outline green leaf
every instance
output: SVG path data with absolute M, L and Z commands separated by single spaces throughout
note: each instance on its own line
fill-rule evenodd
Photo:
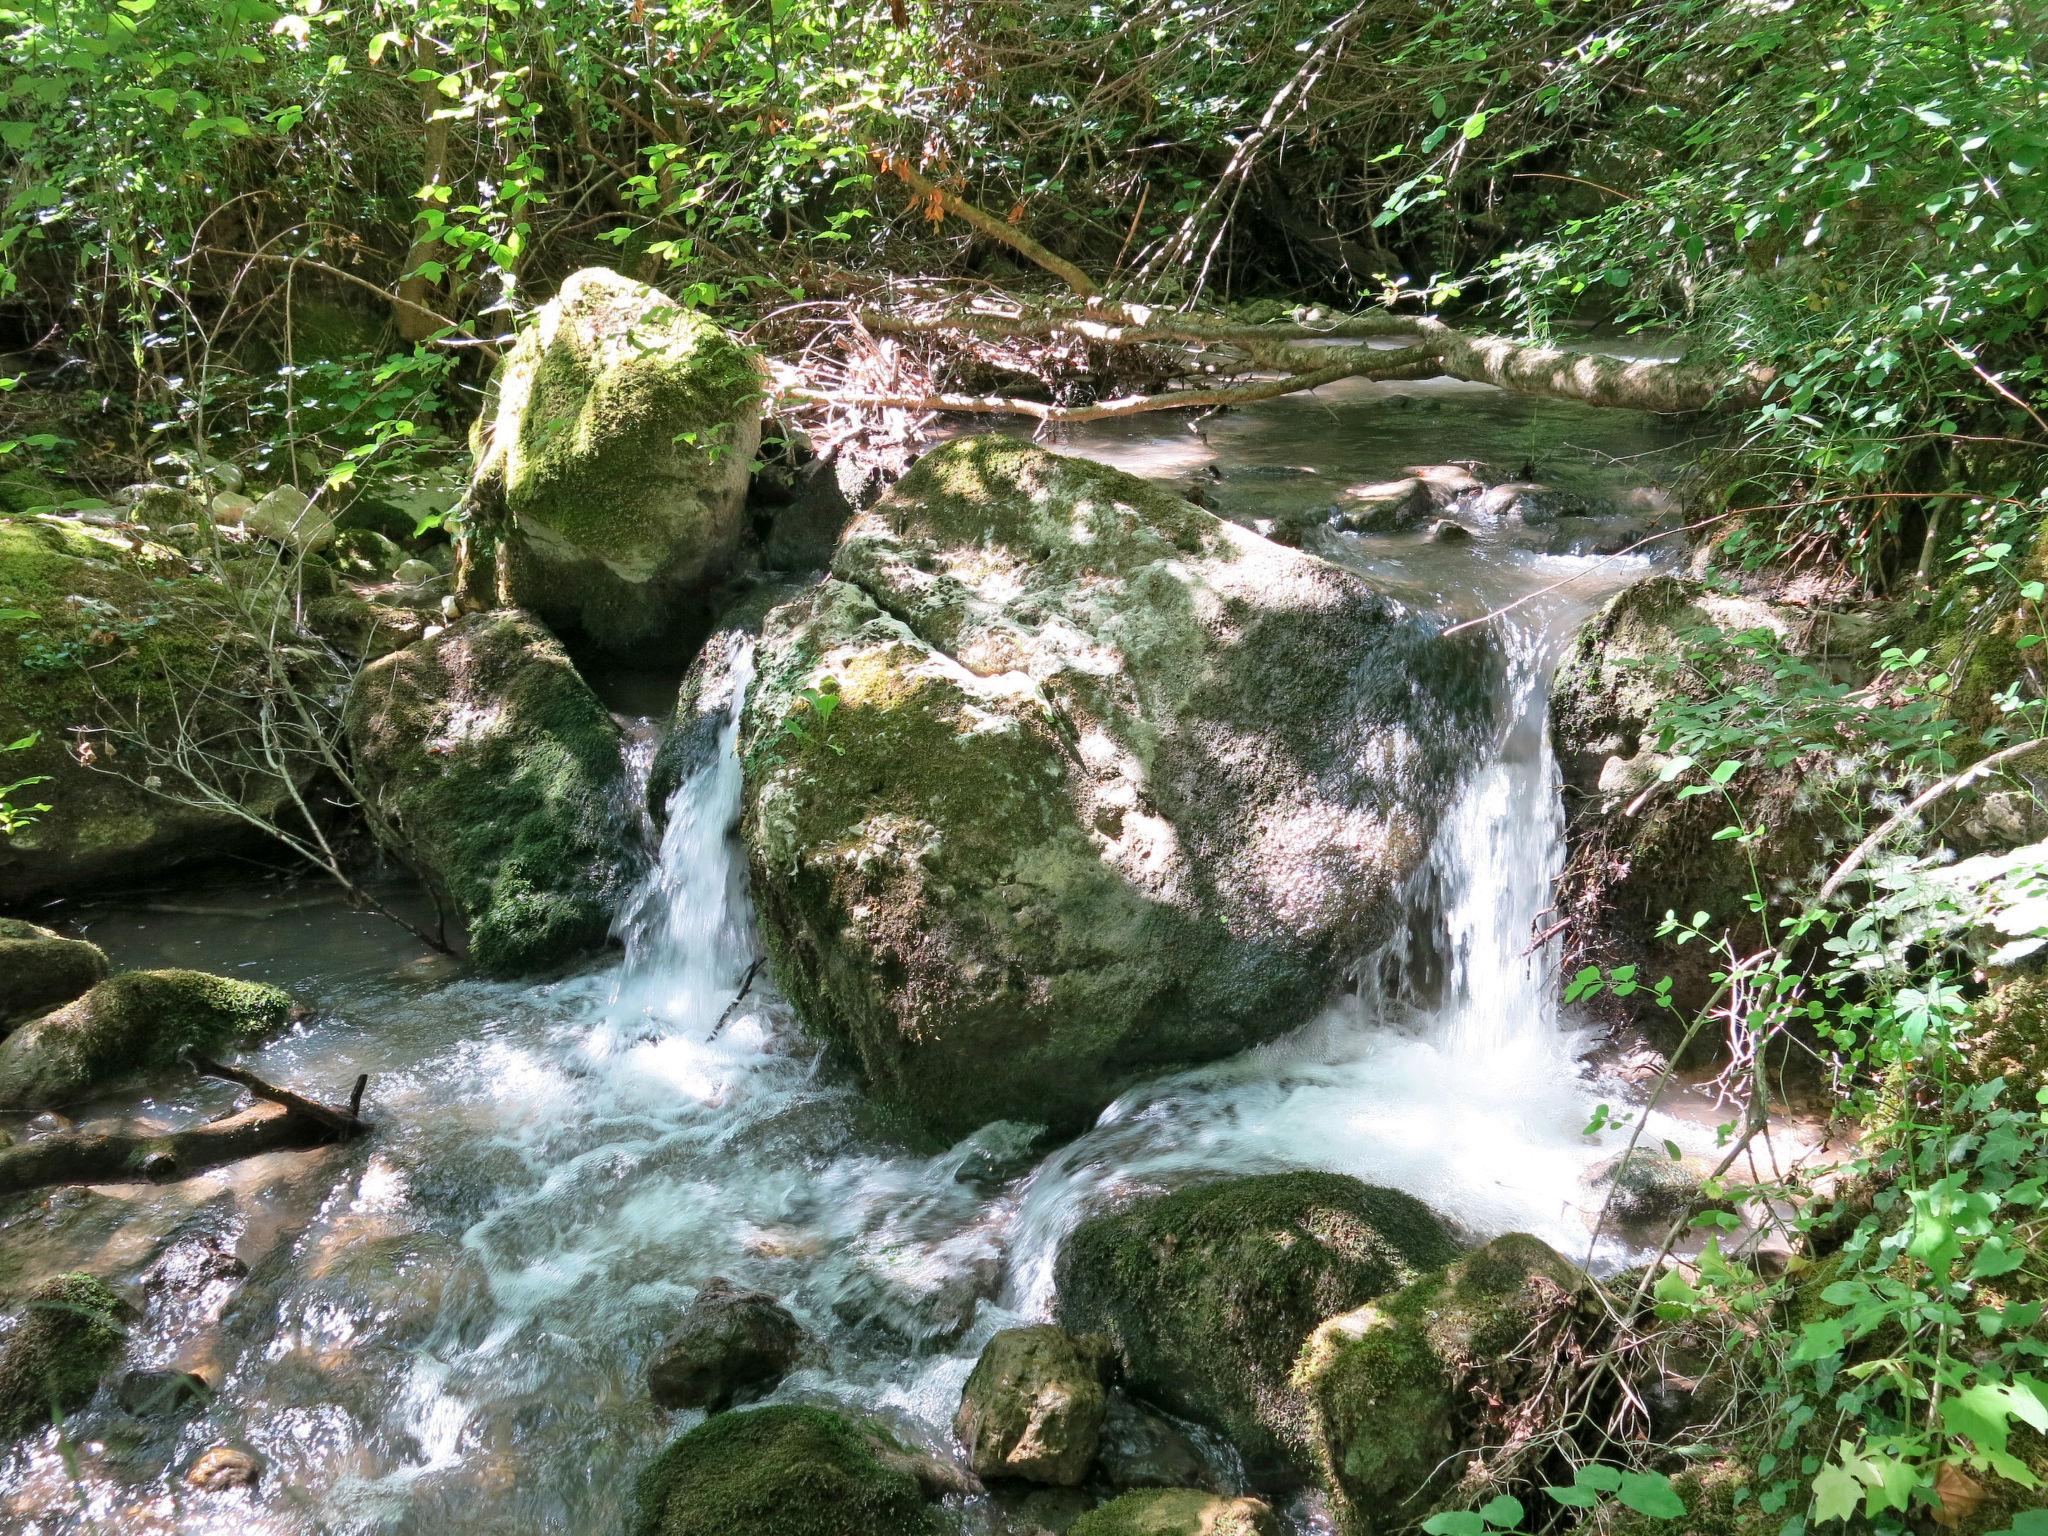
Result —
M 1494 1498 L 1478 1511 L 1482 1519 L 1492 1526 L 1510 1528 L 1518 1525 L 1524 1517 L 1524 1507 L 1519 1500 L 1510 1495 L 1503 1494 Z
M 1864 1492 L 1863 1484 L 1846 1468 L 1832 1463 L 1820 1471 L 1813 1479 L 1814 1513 L 1817 1520 L 1847 1520 L 1862 1504 Z
M 1652 1518 L 1663 1519 L 1682 1518 L 1686 1513 L 1686 1506 L 1665 1474 L 1621 1472 L 1616 1495 L 1619 1501 L 1628 1508 Z
M 1483 134 L 1486 129 L 1489 113 L 1483 111 L 1472 114 L 1463 125 L 1463 137 L 1467 140 L 1475 140 Z
M 1423 1523 L 1423 1530 L 1430 1536 L 1485 1536 L 1486 1523 L 1478 1513 L 1466 1511 L 1442 1512 L 1431 1517 Z

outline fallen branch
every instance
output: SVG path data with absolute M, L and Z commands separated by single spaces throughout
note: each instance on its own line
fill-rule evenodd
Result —
M 1000 242 L 1068 285 L 1077 294 L 1085 298 L 1098 293 L 1097 285 L 1080 268 L 1058 256 L 1017 227 L 995 217 L 921 174 L 906 160 L 884 155 L 881 159 L 884 170 L 900 179 L 915 195 L 980 232 Z
M 276 1103 L 259 1103 L 223 1119 L 164 1134 L 79 1131 L 53 1133 L 0 1151 L 0 1197 L 51 1185 L 113 1183 L 184 1178 L 207 1168 L 277 1150 L 299 1149 L 328 1144 L 333 1138 L 328 1129 Z
M 280 1106 L 289 1112 L 321 1127 L 336 1139 L 346 1140 L 370 1130 L 370 1125 L 359 1118 L 357 1112 L 367 1075 L 359 1076 L 348 1110 L 337 1109 L 270 1083 L 244 1068 L 216 1062 L 188 1050 L 183 1057 L 198 1074 L 236 1083 L 258 1098 Z

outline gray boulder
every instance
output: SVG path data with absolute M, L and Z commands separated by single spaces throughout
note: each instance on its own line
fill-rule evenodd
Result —
M 716 1414 L 738 1401 L 770 1392 L 795 1363 L 804 1335 L 795 1318 L 771 1295 L 744 1290 L 721 1278 L 708 1282 L 688 1307 L 681 1322 L 652 1359 L 648 1371 L 649 1392 L 656 1404 L 669 1409 L 703 1409 Z
M 1448 641 L 1345 571 L 1231 525 L 1133 476 L 1001 438 L 971 438 L 940 447 L 846 531 L 827 581 L 766 619 L 745 724 L 745 836 L 775 972 L 809 1027 L 842 1050 L 876 1093 L 950 1135 L 1002 1118 L 1082 1125 L 1131 1081 L 1161 1068 L 1222 1057 L 1301 1023 L 1397 917 L 1399 888 L 1425 855 L 1441 804 L 1486 712 L 1482 646 Z

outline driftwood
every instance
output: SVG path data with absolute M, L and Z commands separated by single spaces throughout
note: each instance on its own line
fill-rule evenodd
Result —
M 262 1101 L 221 1119 L 165 1133 L 73 1131 L 52 1134 L 0 1150 L 0 1197 L 51 1185 L 182 1179 L 210 1167 L 272 1151 L 313 1147 L 351 1138 L 372 1128 L 357 1113 L 367 1077 L 358 1077 L 348 1110 L 338 1109 L 278 1087 L 243 1069 L 187 1056 L 199 1073 L 238 1083 Z

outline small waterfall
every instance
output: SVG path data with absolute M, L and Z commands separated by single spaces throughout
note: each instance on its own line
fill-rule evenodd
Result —
M 696 750 L 669 802 L 656 863 L 621 915 L 617 926 L 627 948 L 616 1000 L 622 1012 L 638 1011 L 665 1032 L 702 1038 L 709 1035 L 744 984 L 758 957 L 753 911 L 735 831 L 741 805 L 742 765 L 736 751 L 744 702 L 755 673 L 752 640 L 741 637 L 717 656 L 696 700 L 700 728 L 691 734 Z

